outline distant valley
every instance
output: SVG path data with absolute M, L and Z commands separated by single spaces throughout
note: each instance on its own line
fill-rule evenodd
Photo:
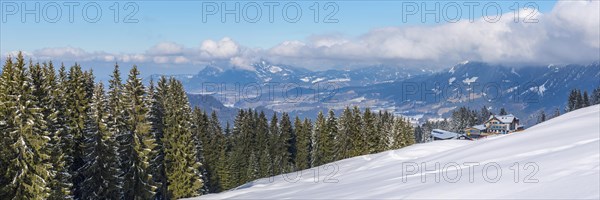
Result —
M 333 109 L 337 113 L 347 106 L 369 107 L 373 110 L 385 110 L 411 118 L 414 123 L 421 123 L 428 119 L 446 118 L 454 108 L 462 106 L 478 109 L 485 105 L 494 113 L 503 108 L 516 115 L 527 125 L 535 124 L 537 112 L 553 113 L 556 108 L 563 110 L 570 90 L 575 88 L 590 91 L 600 86 L 600 66 L 598 62 L 585 65 L 509 66 L 496 65 L 480 62 L 465 61 L 440 71 L 418 70 L 407 68 L 383 66 L 375 66 L 346 70 L 311 71 L 307 69 L 283 65 L 277 65 L 263 61 L 253 64 L 254 71 L 244 69 L 213 66 L 207 66 L 197 74 L 174 75 L 182 81 L 190 99 L 191 106 L 198 106 L 209 112 L 218 111 L 223 122 L 232 120 L 239 108 L 256 108 L 268 113 L 279 112 L 286 112 L 303 117 L 314 118 L 320 110 Z M 152 75 L 155 79 L 161 75 Z

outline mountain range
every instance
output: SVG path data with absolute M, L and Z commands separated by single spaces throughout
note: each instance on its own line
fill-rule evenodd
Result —
M 223 112 L 222 120 L 230 120 L 238 108 L 257 108 L 270 112 L 286 112 L 303 117 L 314 118 L 320 110 L 334 109 L 337 113 L 347 106 L 368 107 L 375 111 L 384 110 L 408 117 L 415 123 L 421 123 L 426 119 L 436 119 L 448 117 L 453 109 L 462 106 L 478 109 L 485 105 L 494 113 L 503 108 L 519 117 L 524 124 L 533 125 L 537 120 L 537 114 L 541 111 L 552 113 L 556 109 L 564 110 L 569 92 L 575 88 L 590 92 L 600 85 L 600 64 L 596 62 L 585 65 L 574 64 L 566 65 L 552 65 L 540 66 L 536 65 L 508 66 L 480 62 L 466 61 L 438 71 L 386 66 L 371 66 L 357 69 L 316 71 L 285 65 L 275 65 L 263 60 L 252 65 L 253 70 L 230 67 L 207 66 L 196 74 L 173 75 L 177 79 L 181 80 L 190 96 L 192 106 L 199 106 L 211 111 L 215 110 Z M 212 96 L 205 101 L 197 101 L 198 97 Z

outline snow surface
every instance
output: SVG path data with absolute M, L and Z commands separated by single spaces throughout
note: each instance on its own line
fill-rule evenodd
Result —
M 474 82 L 477 81 L 478 77 L 470 77 L 472 78 L 467 78 L 462 81 L 464 83 L 468 85 L 469 85 Z
M 282 69 L 280 67 L 276 66 L 271 66 L 269 69 L 270 72 L 273 73 L 277 73 L 282 71 Z
M 542 84 L 541 86 L 533 87 L 532 87 L 528 90 L 535 92 L 537 92 L 538 95 L 543 96 L 545 91 L 546 91 L 545 83 L 546 84 L 545 82 L 544 84 Z
M 323 81 L 324 80 L 326 79 L 324 78 L 318 78 L 314 80 L 310 83 L 314 83 L 312 84 Z
M 450 85 L 457 79 L 454 77 L 452 77 L 448 80 L 449 84 Z
M 301 81 L 305 82 L 309 82 L 310 80 L 310 78 L 308 77 L 304 77 L 300 79 Z
M 413 145 L 402 149 L 345 159 L 319 167 L 319 180 L 315 183 L 313 174 L 317 168 L 302 171 L 302 177 L 295 181 L 296 173 L 287 174 L 287 181 L 281 175 L 248 183 L 230 191 L 197 197 L 199 199 L 290 199 L 425 199 L 596 199 L 600 198 L 600 106 L 596 105 L 571 112 L 537 125 L 521 132 L 491 137 L 475 141 L 449 140 Z M 469 168 L 463 163 L 475 162 L 480 165 Z M 517 179 L 514 170 L 518 169 L 519 174 Z M 435 172 L 437 162 L 441 165 Z M 434 179 L 438 173 L 439 183 Z M 454 164 L 461 166 L 460 171 Z M 337 166 L 338 172 L 332 173 Z M 515 167 L 514 163 L 519 163 L 519 167 Z M 483 167 L 488 165 L 486 173 Z M 501 172 L 501 176 L 496 176 L 497 172 Z M 428 173 L 415 172 L 420 170 Z M 462 174 L 457 178 L 458 173 Z
M 329 82 L 348 82 L 352 80 L 349 78 L 336 78 L 338 79 L 333 79 L 326 81 Z
M 511 73 L 512 73 L 520 77 L 520 73 L 519 75 L 515 70 L 515 68 L 511 68 Z

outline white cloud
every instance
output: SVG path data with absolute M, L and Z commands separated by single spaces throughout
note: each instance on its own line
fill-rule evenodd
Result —
M 284 41 L 284 42 L 270 49 L 269 52 L 274 55 L 282 56 L 299 57 L 302 52 L 306 46 L 307 45 L 302 42 L 298 41 Z
M 115 56 L 111 55 L 105 55 L 104 57 L 103 55 L 103 60 L 106 62 L 114 62 L 115 60 Z
M 61 48 L 45 48 L 34 51 L 33 53 L 36 57 L 43 58 L 56 58 L 81 59 L 91 59 L 91 54 L 85 51 L 84 49 L 71 47 L 63 47 Z
M 252 60 L 244 58 L 245 57 L 234 57 L 230 59 L 230 63 L 231 65 L 239 67 L 239 68 L 252 71 L 256 69 L 250 64 L 252 64 Z
M 190 61 L 189 59 L 183 56 L 178 56 L 174 58 L 174 63 L 178 64 L 182 64 L 189 63 Z
M 146 62 L 148 58 L 145 55 L 141 54 L 127 54 L 120 56 L 121 57 L 117 60 L 124 62 Z
M 27 51 L 12 51 L 8 52 L 4 53 L 5 54 L 1 56 L 4 58 L 9 57 L 13 58 L 18 57 L 16 56 L 21 52 L 21 54 L 25 57 L 33 57 L 33 53 Z
M 148 54 L 155 55 L 170 55 L 179 54 L 183 53 L 184 48 L 183 45 L 178 44 L 170 42 L 162 42 L 152 47 L 148 50 L 147 51 Z
M 600 48 L 600 1 L 595 0 L 593 1 L 559 1 L 553 9 L 551 15 L 554 17 L 551 19 L 554 26 L 562 26 L 565 31 L 570 31 L 574 33 L 582 33 L 587 44 L 593 47 Z
M 200 52 L 202 57 L 211 58 L 229 58 L 234 56 L 239 53 L 239 48 L 238 44 L 229 38 L 225 37 L 219 41 L 207 40 L 203 41 L 200 48 Z
M 299 65 L 316 60 L 325 60 L 336 65 L 346 65 L 354 63 L 389 63 L 412 64 L 416 66 L 430 65 L 447 66 L 465 60 L 476 60 L 500 63 L 548 63 L 588 62 L 598 60 L 598 55 L 600 44 L 600 10 L 599 1 L 560 1 L 550 13 L 544 14 L 531 10 L 521 10 L 516 23 L 512 12 L 503 14 L 498 22 L 492 23 L 481 18 L 472 22 L 468 20 L 462 20 L 458 22 L 432 26 L 390 27 L 385 27 L 372 30 L 367 33 L 355 38 L 344 38 L 338 35 L 313 37 L 306 42 L 296 41 L 285 41 L 269 50 L 271 56 L 283 57 L 278 60 L 294 60 L 301 57 Z M 525 20 L 537 19 L 537 23 L 525 23 Z

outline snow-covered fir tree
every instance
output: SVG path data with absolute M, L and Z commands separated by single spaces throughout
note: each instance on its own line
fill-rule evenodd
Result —
M 122 182 L 123 198 L 128 199 L 147 199 L 152 197 L 156 188 L 152 180 L 150 165 L 150 160 L 154 158 L 152 150 L 155 148 L 155 140 L 150 131 L 150 124 L 147 118 L 149 113 L 145 98 L 145 89 L 139 77 L 139 71 L 135 65 L 129 72 L 128 78 L 123 88 L 123 100 L 124 110 L 126 118 L 125 123 L 125 130 L 122 134 L 117 136 L 119 157 L 121 168 L 121 176 Z
M 82 183 L 81 189 L 82 199 L 119 199 L 119 173 L 117 155 L 117 149 L 114 137 L 108 129 L 107 122 L 107 102 L 103 85 L 100 83 L 95 86 L 87 119 L 85 123 L 85 128 L 83 149 L 84 155 L 84 165 L 80 168 L 80 172 L 85 179 Z
M 174 79 L 170 79 L 167 94 L 165 101 L 170 103 L 165 104 L 165 111 L 164 122 L 165 126 L 163 142 L 165 154 L 165 169 L 167 177 L 168 191 L 169 198 L 180 198 L 196 196 L 200 194 L 200 191 L 203 186 L 201 171 L 197 170 L 201 167 L 201 163 L 197 162 L 196 147 L 191 129 L 192 123 L 190 117 L 192 113 L 185 93 L 182 84 Z
M 12 86 L 4 86 L 2 90 L 5 94 L 3 100 L 4 108 L 8 115 L 3 123 L 5 124 L 3 130 L 6 143 L 11 150 L 4 152 L 9 154 L 4 155 L 2 160 L 7 161 L 5 167 L 5 178 L 10 181 L 0 189 L 2 192 L 2 196 L 11 199 L 44 199 L 48 197 L 50 193 L 49 183 L 52 177 L 52 169 L 47 145 L 50 139 L 40 104 L 40 99 L 34 95 L 35 89 L 34 90 L 33 78 L 38 79 L 42 77 L 32 77 L 32 71 L 38 73 L 30 61 L 29 70 L 25 66 L 25 60 L 20 52 L 16 59 L 16 63 L 7 63 L 3 71 L 2 82 L 6 82 Z M 41 74 L 37 74 L 34 76 L 41 76 Z

